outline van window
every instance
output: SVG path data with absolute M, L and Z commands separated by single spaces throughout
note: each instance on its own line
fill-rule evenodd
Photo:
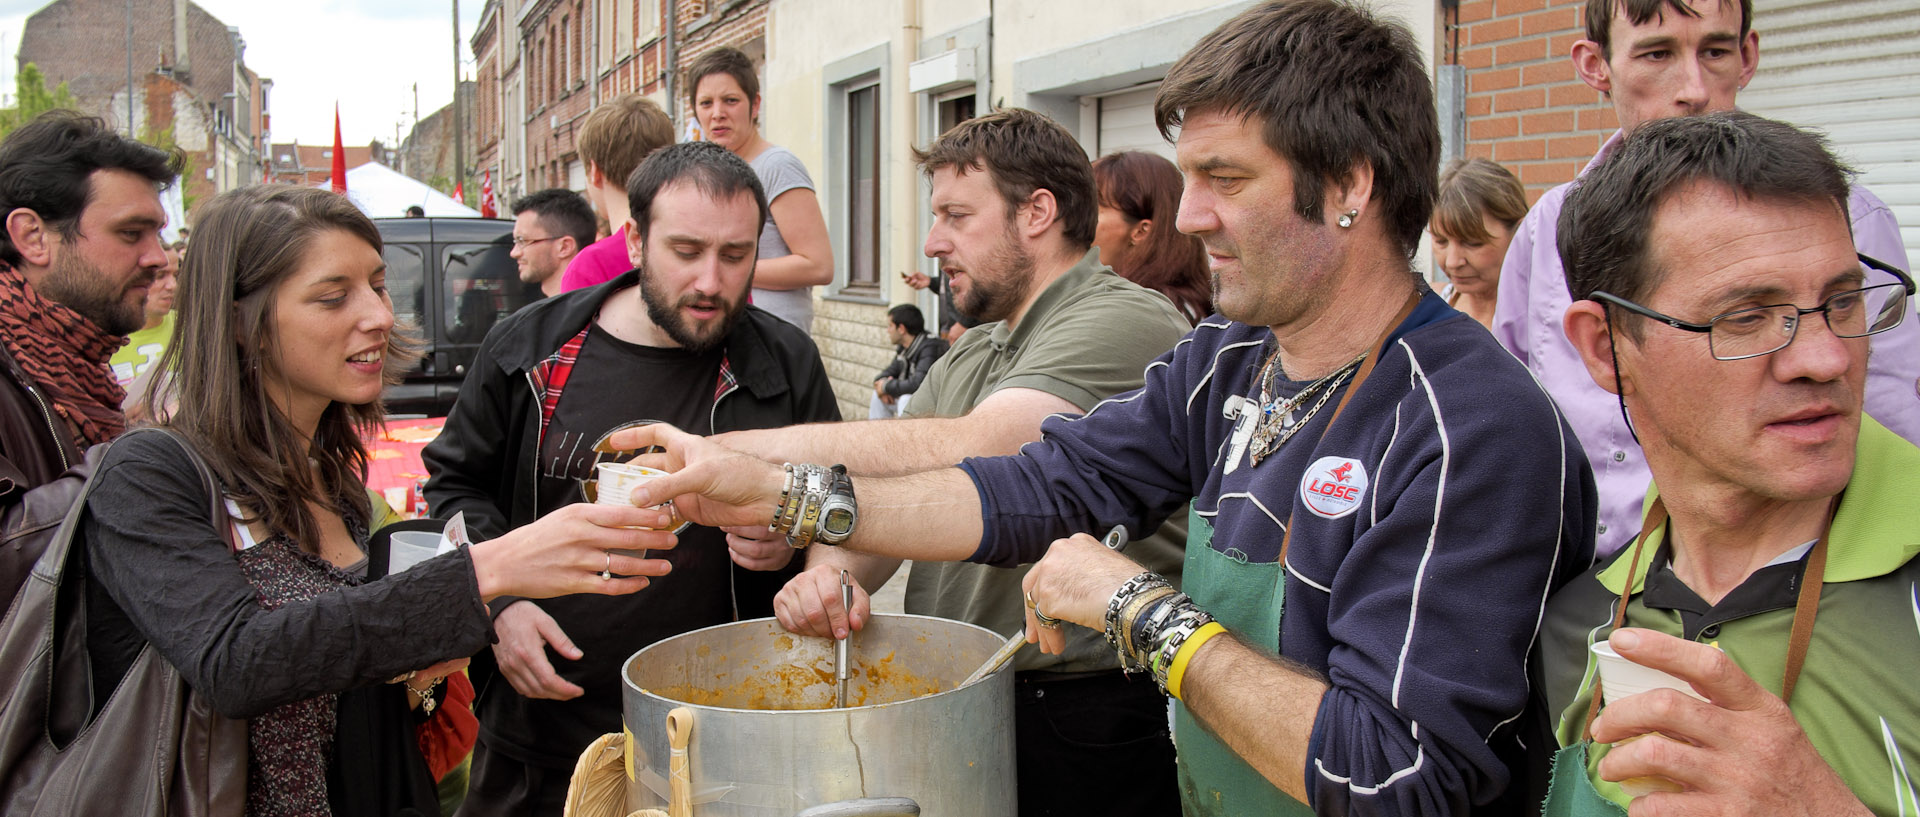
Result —
M 538 297 L 539 289 L 519 281 L 516 262 L 510 257 L 511 244 L 504 236 L 499 242 L 486 244 L 462 243 L 444 245 L 442 252 L 445 272 L 442 299 L 447 340 L 456 343 L 480 343 L 494 324 Z
M 425 295 L 423 282 L 425 263 L 424 253 L 420 247 L 406 244 L 385 244 L 383 256 L 387 269 L 386 281 L 396 320 L 417 328 L 423 324 Z

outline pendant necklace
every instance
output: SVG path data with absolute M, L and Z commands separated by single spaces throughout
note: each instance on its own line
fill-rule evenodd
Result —
M 1259 395 L 1260 416 L 1249 446 L 1249 463 L 1256 466 L 1266 457 L 1277 451 L 1314 417 L 1338 388 L 1348 379 L 1367 355 L 1365 351 L 1338 369 L 1307 385 L 1289 398 L 1281 399 L 1275 395 L 1276 383 L 1280 373 L 1279 353 L 1277 349 L 1269 358 L 1259 376 L 1261 384 Z M 1310 399 L 1315 400 L 1304 415 L 1296 418 L 1296 411 Z

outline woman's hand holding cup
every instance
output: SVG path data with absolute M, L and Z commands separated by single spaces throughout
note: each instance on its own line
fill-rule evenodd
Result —
M 651 577 L 664 576 L 672 569 L 668 561 L 624 553 L 671 549 L 678 541 L 671 529 L 676 521 L 673 513 L 657 509 L 580 503 L 569 505 L 495 539 L 473 545 L 470 552 L 483 601 L 504 595 L 543 598 L 580 593 L 617 595 L 635 592 L 647 586 Z

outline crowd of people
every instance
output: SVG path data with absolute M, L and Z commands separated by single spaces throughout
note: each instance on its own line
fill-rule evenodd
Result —
M 1012 665 L 1021 814 L 1908 814 L 1920 809 L 1909 761 L 1920 757 L 1920 564 L 1912 499 L 1920 489 L 1920 319 L 1897 222 L 1814 132 L 1737 111 L 1735 97 L 1757 70 L 1760 42 L 1745 0 L 1589 0 L 1574 71 L 1611 101 L 1621 126 L 1583 172 L 1530 207 L 1518 179 L 1485 158 L 1443 163 L 1428 64 L 1406 29 L 1343 0 L 1279 0 L 1250 7 L 1206 35 L 1166 73 L 1153 113 L 1178 162 L 1135 151 L 1091 160 L 1065 126 L 1015 107 L 968 119 L 913 152 L 934 214 L 922 248 L 959 333 L 949 342 L 910 304 L 887 313 L 893 362 L 875 377 L 868 419 L 844 421 L 810 327 L 813 295 L 835 267 L 813 182 L 797 158 L 760 135 L 758 81 L 745 54 L 718 48 L 695 61 L 687 97 L 706 140 L 679 144 L 658 105 L 627 95 L 592 110 L 579 131 L 589 191 L 542 190 L 513 204 L 513 258 L 548 296 L 492 327 L 425 462 L 431 517 L 460 517 L 472 542 L 389 572 L 383 503 L 365 489 L 365 433 L 382 423 L 380 395 L 418 353 L 387 297 L 379 232 L 347 199 L 324 190 L 264 185 L 223 193 L 196 212 L 191 250 L 163 244 L 160 198 L 181 160 L 68 111 L 42 115 L 0 145 L 0 510 L 46 495 L 96 448 L 63 597 L 79 615 L 82 710 L 101 713 L 149 648 L 246 741 L 222 762 L 245 773 L 234 815 L 563 814 L 576 757 L 621 724 L 621 663 L 647 644 L 704 626 L 771 615 L 793 634 L 842 638 L 872 621 L 871 595 L 910 560 L 905 609 L 1028 637 Z M 615 504 L 593 504 L 596 467 L 625 459 L 670 471 Z M 20 596 L 36 554 L 0 548 L 0 607 Z M 1608 651 L 1669 683 L 1641 693 L 1605 670 Z M 0 734 L 0 796 L 19 799 L 18 759 Z M 1414 266 L 1428 247 L 1439 291 Z

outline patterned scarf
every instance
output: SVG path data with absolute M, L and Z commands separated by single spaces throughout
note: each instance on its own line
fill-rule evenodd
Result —
M 121 407 L 126 392 L 112 377 L 109 359 L 126 341 L 126 337 L 111 335 L 69 307 L 45 299 L 33 290 L 19 270 L 0 262 L 0 334 L 16 363 L 50 396 L 54 409 L 77 434 L 76 444 L 82 448 L 116 438 L 124 431 L 127 422 Z

